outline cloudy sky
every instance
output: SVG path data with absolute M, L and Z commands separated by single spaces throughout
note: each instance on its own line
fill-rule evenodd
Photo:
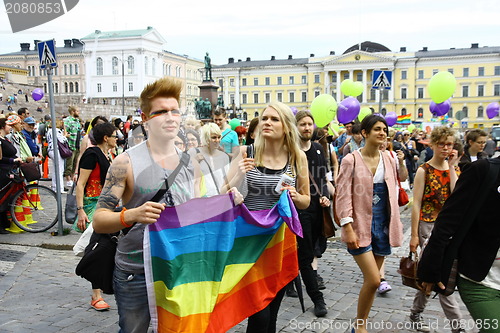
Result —
M 80 38 L 97 29 L 103 31 L 142 29 L 153 25 L 167 41 L 165 50 L 201 59 L 208 50 L 214 64 L 225 64 L 228 58 L 260 60 L 269 59 L 273 55 L 280 59 L 292 54 L 294 58 L 308 57 L 312 52 L 317 56 L 328 55 L 331 50 L 341 55 L 348 47 L 362 41 L 372 41 L 380 43 L 397 52 L 401 46 L 406 46 L 408 51 L 416 51 L 426 46 L 430 49 L 467 48 L 474 42 L 481 46 L 500 46 L 500 31 L 499 6 L 496 0 L 374 0 L 322 0 L 300 1 L 268 0 L 193 0 L 189 1 L 149 0 L 79 0 L 77 6 L 64 15 L 42 25 L 13 34 L 5 9 L 0 12 L 0 54 L 19 51 L 19 43 L 56 38 L 58 46 L 63 45 L 63 39 Z

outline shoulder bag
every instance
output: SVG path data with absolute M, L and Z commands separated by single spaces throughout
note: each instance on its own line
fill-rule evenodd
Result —
M 61 158 L 66 159 L 72 156 L 72 150 L 71 150 L 67 141 L 63 142 L 62 142 L 58 140 L 58 149 L 61 156 Z
M 126 234 L 131 230 L 133 226 L 123 229 L 119 232 L 111 234 L 101 234 L 93 232 L 88 245 L 85 249 L 85 253 L 75 269 L 75 273 L 85 279 L 97 286 L 106 294 L 113 294 L 113 275 L 115 264 L 115 257 L 116 249 L 119 238 Z M 189 154 L 183 153 L 179 164 L 176 168 L 165 181 L 165 187 L 161 188 L 150 201 L 159 201 L 168 190 L 170 185 L 174 182 L 175 178 L 183 166 L 187 166 L 190 158 Z M 173 199 L 168 197 L 169 191 L 167 194 L 167 202 Z M 115 210 L 121 211 L 121 206 Z
M 78 182 L 74 182 L 73 185 L 68 193 L 67 192 L 65 207 L 65 221 L 69 224 L 73 224 L 76 220 L 78 215 L 77 208 L 76 195 L 74 194 L 74 190 L 77 183 Z
M 40 167 L 39 169 L 39 164 L 35 162 L 28 162 L 26 163 L 21 163 L 20 168 L 23 175 L 26 180 L 26 181 L 30 182 L 38 180 L 41 178 Z
M 322 207 L 323 220 L 322 227 L 322 233 L 325 238 L 328 238 L 336 236 L 335 235 L 336 227 L 335 229 L 334 223 L 331 212 L 331 206 L 327 206 L 329 207 Z M 309 178 L 315 189 L 318 194 L 322 194 L 321 193 L 317 184 L 312 176 L 311 172 L 309 170 Z M 333 205 L 333 202 L 330 204 Z
M 398 273 L 401 274 L 402 280 L 402 284 L 409 287 L 422 291 L 424 290 L 422 284 L 419 280 L 417 276 L 418 262 L 418 256 L 417 252 L 410 252 L 408 257 L 404 257 L 400 259 L 399 270 L 398 268 Z M 415 259 L 412 259 L 414 255 Z

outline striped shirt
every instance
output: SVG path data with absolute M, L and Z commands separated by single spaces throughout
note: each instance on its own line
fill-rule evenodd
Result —
M 76 150 L 80 148 L 78 147 L 77 146 L 77 142 L 78 132 L 79 132 L 81 128 L 80 123 L 78 119 L 71 116 L 69 116 L 64 120 L 64 124 L 66 131 L 66 132 L 71 135 L 68 137 L 68 143 L 71 149 L 71 150 L 75 151 Z

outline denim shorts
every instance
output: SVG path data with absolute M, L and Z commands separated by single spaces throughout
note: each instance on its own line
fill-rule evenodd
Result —
M 379 256 L 387 256 L 391 254 L 391 249 L 388 234 L 388 206 L 388 191 L 385 183 L 377 183 L 373 185 L 372 217 L 371 234 L 371 244 L 365 247 L 361 247 L 357 249 L 348 249 L 348 252 L 352 255 L 359 255 L 369 251 L 373 251 L 373 254 Z

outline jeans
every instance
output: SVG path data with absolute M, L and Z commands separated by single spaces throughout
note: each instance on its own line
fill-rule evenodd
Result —
M 148 330 L 150 322 L 150 317 L 145 277 L 145 274 L 132 274 L 121 271 L 115 268 L 113 285 L 115 294 L 115 298 L 118 309 L 119 319 L 119 324 L 120 328 L 119 333 L 146 333 Z
M 481 333 L 500 333 L 500 319 L 499 315 L 500 303 L 500 290 L 493 289 L 460 277 L 458 279 L 458 289 L 461 297 L 471 315 L 475 321 L 482 324 L 482 327 L 478 327 Z

